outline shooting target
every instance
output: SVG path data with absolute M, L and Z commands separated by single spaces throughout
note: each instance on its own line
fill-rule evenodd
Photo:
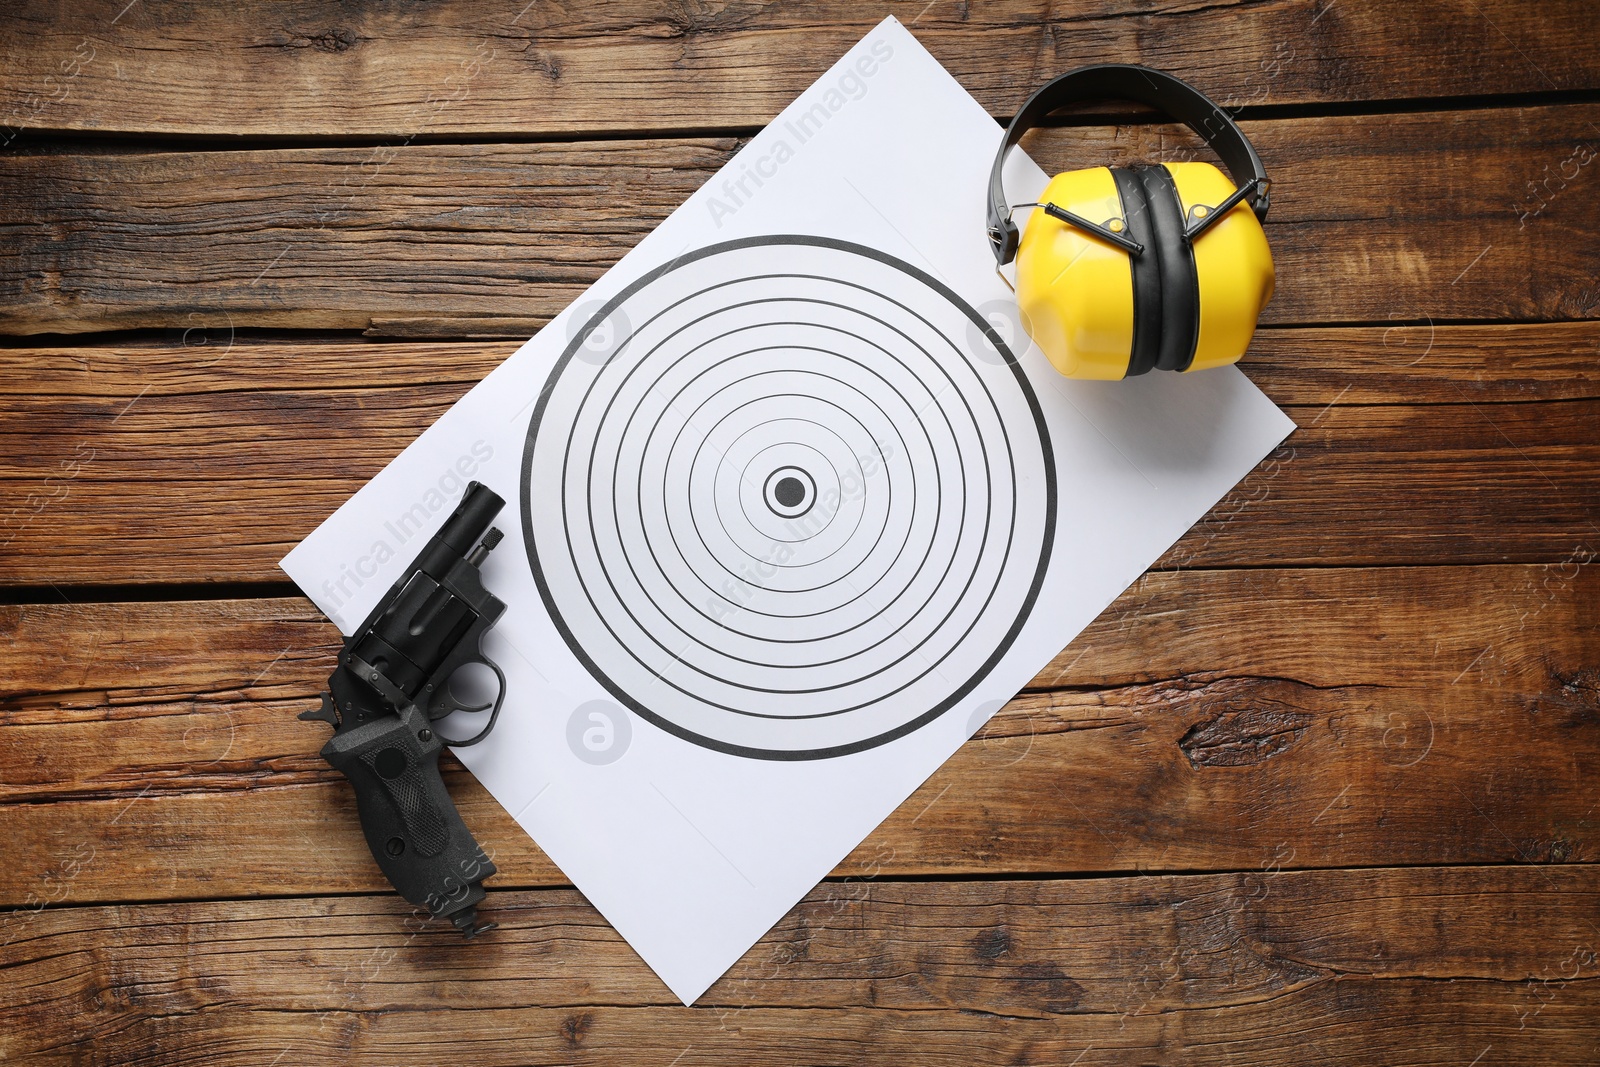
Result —
M 618 699 L 651 723 L 712 750 L 768 759 L 823 759 L 876 746 L 923 726 L 969 695 L 1008 650 L 1036 601 L 1053 541 L 1056 483 L 1049 438 L 1037 400 L 1014 356 L 981 317 L 943 284 L 907 263 L 865 247 L 820 237 L 750 238 L 706 247 L 648 273 L 579 322 L 534 408 L 524 455 L 522 509 L 528 558 L 549 614 L 580 661 Z

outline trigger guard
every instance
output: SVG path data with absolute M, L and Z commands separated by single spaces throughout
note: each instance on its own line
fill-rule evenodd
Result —
M 427 705 L 427 715 L 430 720 L 436 721 L 456 712 L 476 713 L 491 709 L 500 697 L 480 705 L 466 705 L 456 699 L 450 687 L 450 681 L 447 677 L 429 699 Z M 495 672 L 499 687 L 499 692 L 503 694 L 505 683 L 504 676 L 498 666 L 485 658 L 478 660 L 466 660 L 455 669 L 459 670 L 472 663 L 482 663 Z
M 450 747 L 467 747 L 479 743 L 491 732 L 495 725 L 505 696 L 506 680 L 503 671 L 492 661 L 486 658 L 475 662 L 482 662 L 494 672 L 498 682 L 498 692 L 492 704 L 470 707 L 459 704 L 449 692 L 447 682 L 442 695 L 448 700 L 448 710 L 436 717 L 441 719 L 453 711 L 476 712 L 490 710 L 489 720 L 480 732 L 465 740 L 452 739 L 436 729 L 435 733 L 443 744 Z M 433 708 L 444 703 L 438 697 L 430 704 L 429 718 L 434 720 Z

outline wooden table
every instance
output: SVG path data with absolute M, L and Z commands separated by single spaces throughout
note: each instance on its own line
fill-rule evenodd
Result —
M 1376 0 L 1155 5 L 1127 0 L 989 3 L 379 3 L 65 0 L 7 5 L 0 23 L 0 322 L 4 509 L 0 754 L 0 1062 L 24 1064 L 1316 1064 L 1547 1065 L 1600 1061 L 1600 438 L 1600 47 L 1589 0 L 1438 0 L 1414 7 Z M 1301 428 L 701 999 L 684 1009 L 476 783 L 453 764 L 448 783 L 501 866 L 488 903 L 502 928 L 481 945 L 414 922 L 367 857 L 347 787 L 315 756 L 327 728 L 297 721 L 329 675 L 338 636 L 274 562 L 481 377 L 637 241 L 884 14 L 896 15 L 998 117 L 1049 75 L 1088 61 L 1143 61 L 1192 79 L 1239 112 L 1276 180 L 1270 225 L 1280 282 L 1245 369 Z M 1109 128 L 1071 117 L 1028 143 L 1047 167 L 1154 156 L 1193 146 L 1186 133 L 1125 110 Z

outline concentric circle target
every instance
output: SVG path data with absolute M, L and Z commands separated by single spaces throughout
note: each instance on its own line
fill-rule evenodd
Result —
M 1056 486 L 1050 442 L 1037 400 L 1014 356 L 986 322 L 947 287 L 911 265 L 866 247 L 814 236 L 743 239 L 700 249 L 638 279 L 576 327 L 534 410 L 524 456 L 522 508 L 529 561 L 548 611 L 579 660 L 619 701 L 662 729 L 715 750 L 768 759 L 816 759 L 869 749 L 927 724 L 973 691 L 1009 648 L 1037 599 L 1053 540 Z

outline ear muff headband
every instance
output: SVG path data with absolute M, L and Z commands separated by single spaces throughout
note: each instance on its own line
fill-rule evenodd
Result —
M 1011 217 L 1003 186 L 1002 169 L 1007 155 L 1025 133 L 1054 111 L 1074 101 L 1090 99 L 1120 99 L 1144 103 L 1187 125 L 1217 153 L 1240 191 L 1251 188 L 1247 196 L 1258 219 L 1264 220 L 1269 206 L 1268 181 L 1261 159 L 1232 118 L 1202 93 L 1171 75 L 1138 65 L 1108 64 L 1081 67 L 1049 82 L 1030 97 L 1008 127 L 991 169 L 987 215 L 988 234 L 998 266 L 1013 261 L 1021 236 Z

